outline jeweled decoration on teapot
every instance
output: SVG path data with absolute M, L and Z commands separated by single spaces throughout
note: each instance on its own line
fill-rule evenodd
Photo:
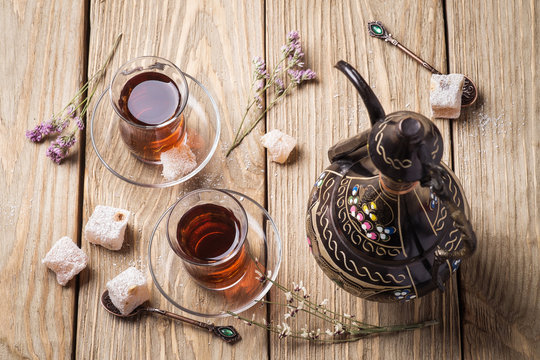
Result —
M 343 60 L 335 66 L 346 75 L 359 92 L 367 108 L 372 126 L 370 130 L 340 142 L 329 149 L 328 154 L 331 164 L 317 179 L 310 196 L 306 220 L 307 236 L 313 255 L 326 275 L 347 291 L 357 296 L 376 301 L 406 301 L 420 297 L 438 288 L 444 291 L 444 284 L 458 268 L 461 260 L 471 255 L 476 247 L 476 237 L 469 221 L 469 209 L 460 184 L 454 173 L 442 162 L 443 140 L 437 127 L 423 115 L 408 111 L 399 111 L 386 115 L 379 101 L 369 86 L 355 69 Z

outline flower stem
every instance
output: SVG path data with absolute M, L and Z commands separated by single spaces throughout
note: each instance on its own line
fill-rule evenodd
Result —
M 118 46 L 123 35 L 121 32 L 117 37 L 114 43 L 113 47 L 108 55 L 107 59 L 97 72 L 89 79 L 87 81 L 78 91 L 75 95 L 64 107 L 64 108 L 55 115 L 55 118 L 61 115 L 65 110 L 85 93 L 89 87 L 90 83 L 97 78 L 96 82 L 99 82 L 105 74 L 107 67 L 112 59 L 113 56 Z M 86 98 L 74 108 L 77 110 L 81 104 L 85 102 Z
M 354 342 L 368 336 L 374 335 L 387 334 L 397 332 L 414 330 L 438 324 L 437 320 L 431 320 L 415 324 L 405 325 L 396 325 L 376 328 L 356 330 L 357 331 L 347 331 L 339 335 L 333 335 L 334 338 L 327 339 L 323 338 L 306 336 L 301 336 L 299 331 L 292 331 L 287 337 L 323 343 L 335 343 Z M 230 311 L 227 311 L 228 314 L 249 324 L 252 324 L 271 332 L 278 334 L 282 333 L 281 331 L 271 324 L 267 325 L 254 321 L 250 320 Z
M 225 156 L 228 156 L 234 149 L 240 145 L 245 137 L 251 133 L 251 132 L 258 124 L 264 117 L 267 112 L 280 100 L 287 95 L 290 90 L 297 85 L 294 83 L 290 83 L 284 91 L 269 104 L 257 118 L 249 127 L 239 138 L 235 140 L 228 150 Z M 240 134 L 240 131 L 237 133 Z
M 276 102 L 282 98 L 288 90 L 290 86 L 282 93 L 264 110 L 250 127 L 250 128 L 241 135 L 243 126 L 249 112 L 252 107 L 257 101 L 253 98 L 246 108 L 243 117 L 232 144 L 227 151 L 226 156 L 227 158 L 233 150 L 240 145 L 243 140 L 254 128 L 262 119 L 269 109 L 274 106 Z M 264 87 L 256 92 L 256 96 L 261 96 L 270 88 L 274 85 L 276 79 L 280 72 L 283 72 L 293 67 L 295 63 L 288 64 L 284 69 L 280 69 L 281 64 L 287 59 L 287 56 L 282 56 L 280 60 L 273 69 L 271 74 L 266 82 Z M 250 100 L 251 98 L 251 90 L 254 84 L 257 80 L 255 77 L 250 88 Z

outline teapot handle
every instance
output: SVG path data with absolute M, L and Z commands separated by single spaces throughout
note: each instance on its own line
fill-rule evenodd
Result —
M 346 139 L 340 141 L 328 149 L 328 157 L 331 163 L 333 163 L 338 160 L 345 159 L 352 161 L 357 160 L 368 155 L 367 147 L 368 139 L 370 131 L 368 130 L 361 133 Z
M 462 236 L 461 238 L 463 245 L 459 250 L 449 251 L 439 248 L 435 251 L 435 257 L 432 269 L 432 279 L 443 292 L 445 288 L 439 276 L 439 267 L 447 260 L 452 260 L 460 258 L 466 258 L 472 255 L 476 248 L 477 240 L 471 224 L 464 213 L 453 200 L 448 189 L 444 184 L 442 177 L 445 175 L 450 176 L 447 170 L 438 164 L 428 163 L 423 163 L 426 174 L 425 178 L 421 180 L 421 185 L 425 187 L 429 187 L 432 191 L 441 201 L 444 206 L 448 209 L 450 216 L 455 223 L 456 228 L 461 232 Z

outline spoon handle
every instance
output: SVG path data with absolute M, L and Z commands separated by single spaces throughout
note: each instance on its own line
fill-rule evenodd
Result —
M 374 21 L 368 23 L 368 30 L 370 35 L 390 43 L 398 48 L 411 57 L 431 72 L 435 74 L 441 74 L 441 72 L 436 69 L 410 50 L 396 40 L 386 29 L 380 21 Z
M 180 315 L 167 311 L 159 309 L 153 308 L 145 308 L 146 311 L 159 314 L 163 316 L 184 322 L 191 324 L 198 327 L 203 328 L 211 332 L 216 336 L 220 338 L 224 341 L 231 344 L 240 341 L 241 337 L 237 330 L 232 326 L 217 326 L 211 323 L 207 323 L 199 321 Z

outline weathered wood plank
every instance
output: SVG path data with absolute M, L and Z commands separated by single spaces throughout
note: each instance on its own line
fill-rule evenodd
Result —
M 336 2 L 268 1 L 267 6 L 267 52 L 271 63 L 276 63 L 280 55 L 280 45 L 284 42 L 288 31 L 298 29 L 303 39 L 307 66 L 312 67 L 319 75 L 318 83 L 305 86 L 268 114 L 267 129 L 278 128 L 297 138 L 299 143 L 298 156 L 286 166 L 268 163 L 268 195 L 270 212 L 275 215 L 280 229 L 287 229 L 283 234 L 284 252 L 285 256 L 279 281 L 284 282 L 303 280 L 311 292 L 312 298 L 328 298 L 335 309 L 343 312 L 356 314 L 360 319 L 377 324 L 407 323 L 435 318 L 442 324 L 432 329 L 368 339 L 347 345 L 315 346 L 305 342 L 283 341 L 271 336 L 271 358 L 308 358 L 312 359 L 353 358 L 376 359 L 431 358 L 460 358 L 459 313 L 455 280 L 449 285 L 446 293 L 437 293 L 417 301 L 405 304 L 379 304 L 355 298 L 338 288 L 322 273 L 311 256 L 305 238 L 304 220 L 308 197 L 315 179 L 328 164 L 326 152 L 329 146 L 340 140 L 358 133 L 369 127 L 366 110 L 353 87 L 333 66 L 340 59 L 346 60 L 356 67 L 371 85 L 387 112 L 406 109 L 429 115 L 429 89 L 430 73 L 388 44 L 368 36 L 366 26 L 368 21 L 378 19 L 388 26 L 392 33 L 411 49 L 416 50 L 434 65 L 444 70 L 446 66 L 443 9 L 441 3 L 405 1 L 380 3 L 364 1 Z M 449 145 L 449 126 L 447 121 L 436 121 Z M 271 317 L 276 323 L 283 320 L 283 310 L 275 307 L 271 312 Z M 298 328 L 303 327 L 306 321 L 298 319 Z M 444 158 L 449 159 L 448 144 Z M 279 294 L 273 290 L 272 295 L 275 299 Z
M 260 201 L 264 201 L 264 155 L 261 149 L 248 141 L 227 161 L 224 157 L 225 144 L 230 142 L 233 136 L 233 127 L 239 124 L 251 77 L 250 58 L 256 54 L 264 53 L 262 2 L 225 2 L 215 1 L 187 2 L 165 1 L 110 2 L 93 1 L 91 5 L 91 25 L 89 73 L 94 72 L 105 57 L 116 34 L 122 31 L 124 39 L 111 67 L 115 69 L 131 58 L 144 55 L 157 55 L 171 60 L 183 70 L 201 80 L 211 91 L 219 103 L 222 119 L 222 142 L 213 160 L 202 173 L 185 185 L 159 190 L 140 188 L 118 180 L 103 167 L 89 144 L 87 148 L 83 215 L 85 223 L 96 205 L 103 204 L 125 208 L 133 211 L 134 217 L 128 226 L 127 243 L 121 251 L 113 252 L 88 244 L 83 237 L 83 247 L 90 255 L 91 269 L 82 280 L 79 299 L 79 321 L 77 335 L 77 358 L 113 358 L 122 359 L 149 358 L 216 359 L 266 357 L 267 342 L 266 333 L 248 331 L 248 326 L 229 320 L 216 320 L 220 324 L 233 322 L 243 336 L 242 342 L 235 346 L 229 346 L 205 332 L 183 324 L 150 317 L 142 317 L 137 321 L 122 321 L 113 318 L 99 307 L 99 297 L 107 281 L 132 264 L 140 268 L 146 269 L 148 239 L 154 223 L 165 208 L 184 192 L 201 187 L 222 187 L 236 189 Z M 153 287 L 152 305 L 178 312 Z M 259 314 L 265 316 L 263 308 Z
M 79 87 L 84 77 L 84 61 L 86 54 L 84 17 L 85 13 L 84 2 L 2 1 L 0 7 L 0 77 L 4 85 L 0 93 L 0 225 L 0 242 L 3 252 L 0 262 L 0 295 L 2 302 L 0 317 L 0 358 L 71 359 L 74 321 L 75 281 L 71 281 L 65 288 L 58 285 L 54 274 L 41 264 L 41 260 L 56 240 L 66 235 L 77 241 L 79 200 L 78 192 L 80 164 L 77 160 L 81 152 L 75 151 L 65 163 L 58 167 L 44 155 L 48 144 L 35 145 L 25 139 L 25 131 L 46 120 L 54 113 L 62 109 Z
M 454 122 L 454 149 L 456 161 L 456 171 L 470 200 L 473 221 L 478 237 L 478 251 L 471 260 L 465 263 L 461 274 L 463 351 L 465 359 L 531 359 L 540 357 L 540 311 L 539 290 L 540 256 L 539 245 L 540 233 L 538 184 L 540 161 L 538 157 L 539 141 L 538 121 L 540 84 L 538 80 L 540 36 L 538 31 L 540 23 L 540 8 L 538 2 L 532 1 L 501 2 L 497 1 L 449 1 L 447 7 L 450 71 L 467 73 L 476 81 L 480 95 L 477 105 L 464 113 L 460 119 Z

